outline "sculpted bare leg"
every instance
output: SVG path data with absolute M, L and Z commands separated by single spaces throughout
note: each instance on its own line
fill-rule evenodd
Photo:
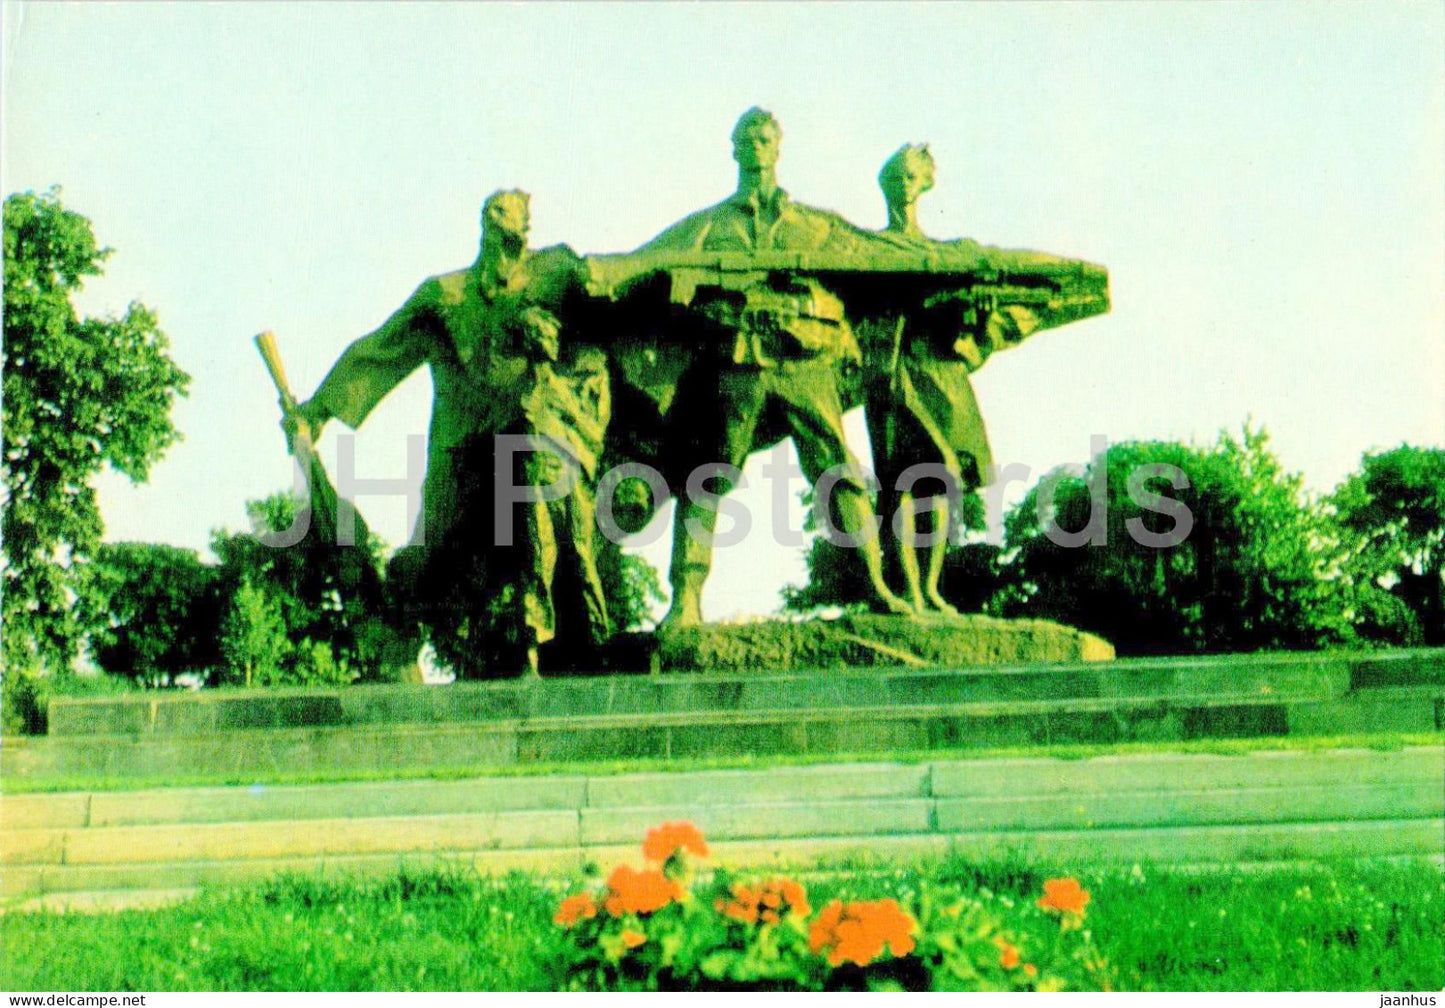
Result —
M 525 646 L 523 667 L 519 670 L 522 677 L 539 677 L 539 647 L 554 636 L 555 618 L 551 596 L 558 556 L 556 532 L 548 503 L 540 500 L 528 504 L 526 508 L 530 549 L 531 569 L 523 572 L 519 601 L 522 607 L 521 630 Z
M 712 531 L 716 521 L 716 512 L 693 504 L 683 495 L 677 499 L 673 533 L 673 546 L 669 573 L 672 595 L 670 610 L 657 628 L 660 635 L 677 628 L 695 626 L 702 624 L 701 600 L 702 589 L 711 567 L 711 545 L 692 533 L 693 529 Z
M 914 615 L 916 608 L 890 590 L 884 578 L 881 549 L 874 511 L 865 493 L 857 487 L 839 485 L 834 492 L 833 504 L 838 516 L 839 531 L 848 536 L 856 543 L 874 593 L 874 606 L 886 612 L 901 615 Z
M 899 498 L 897 546 L 899 563 L 903 576 L 906 596 L 916 610 L 923 611 L 926 607 L 922 578 L 915 546 L 917 531 L 917 517 L 913 509 L 913 499 L 910 493 L 900 493 Z
M 927 574 L 924 587 L 926 598 L 932 608 L 946 615 L 959 616 L 958 611 L 945 600 L 940 591 L 940 584 L 948 543 L 949 517 L 948 497 L 942 495 L 932 497 L 932 528 L 934 532 L 934 541 L 929 545 Z

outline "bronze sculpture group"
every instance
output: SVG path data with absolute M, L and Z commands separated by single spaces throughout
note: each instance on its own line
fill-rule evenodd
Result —
M 906 616 L 931 610 L 952 613 L 938 588 L 952 499 L 989 481 L 988 441 L 968 377 L 989 355 L 1038 330 L 1109 310 L 1107 275 L 1100 266 L 1053 256 L 929 239 L 917 226 L 916 202 L 934 183 L 934 163 L 926 146 L 904 146 L 879 173 L 889 215 L 886 231 L 860 229 L 835 213 L 793 202 L 775 178 L 782 131 L 773 115 L 755 107 L 743 115 L 731 136 L 739 186 L 725 201 L 685 218 L 630 254 L 580 257 L 565 246 L 528 250 L 529 197 L 513 189 L 493 193 L 482 208 L 480 252 L 472 267 L 428 279 L 379 329 L 348 346 L 312 398 L 288 414 L 288 431 L 312 439 L 332 417 L 356 428 L 388 392 L 424 363 L 431 368 L 434 390 L 423 507 L 413 539 L 388 568 L 391 621 L 403 655 L 415 655 L 421 623 L 508 638 L 515 658 L 509 670 L 537 672 L 543 645 L 557 636 L 601 645 L 613 631 L 594 557 L 597 485 L 605 468 L 622 461 L 649 465 L 676 500 L 670 575 L 673 601 L 658 633 L 698 624 L 719 507 L 749 454 L 790 437 L 810 483 L 828 482 L 831 524 L 859 553 L 878 610 Z M 843 413 L 864 404 L 885 521 L 879 522 L 868 482 L 843 437 Z M 903 583 L 895 590 L 885 579 L 885 546 Z M 437 622 L 441 608 L 488 618 Z

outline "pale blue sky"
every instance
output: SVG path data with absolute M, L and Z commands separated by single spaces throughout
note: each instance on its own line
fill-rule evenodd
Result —
M 131 297 L 155 307 L 194 386 L 175 416 L 186 436 L 140 489 L 110 477 L 101 482 L 108 537 L 205 546 L 210 528 L 244 525 L 243 503 L 289 483 L 271 390 L 249 336 L 274 328 L 299 394 L 308 395 L 347 342 L 383 321 L 427 275 L 467 265 L 475 253 L 479 201 L 504 185 L 532 191 L 535 245 L 565 240 L 583 253 L 632 249 L 678 217 L 724 197 L 735 181 L 727 137 L 737 114 L 754 103 L 773 109 L 786 131 L 780 177 L 795 197 L 876 228 L 884 221 L 875 179 L 880 163 L 905 140 L 931 142 L 940 182 L 922 205 L 929 233 L 1088 258 L 1111 268 L 1113 314 L 1048 333 L 991 362 L 976 380 L 998 460 L 1044 469 L 1087 459 L 1090 437 L 1208 439 L 1250 417 L 1268 427 L 1286 464 L 1326 491 L 1371 448 L 1445 441 L 1445 9 L 1440 4 L 690 5 L 56 5 L 5 3 L 3 191 L 63 185 L 65 204 L 89 216 L 115 255 L 82 299 L 88 312 L 120 311 Z M 759 503 L 752 544 L 722 552 L 705 601 L 709 616 L 772 610 L 778 586 L 801 575 L 796 552 L 767 547 L 767 505 Z M 356 441 L 362 476 L 400 476 L 406 433 L 424 433 L 431 397 L 424 372 L 380 407 Z M 402 504 L 363 498 L 360 507 L 393 545 L 408 533 Z

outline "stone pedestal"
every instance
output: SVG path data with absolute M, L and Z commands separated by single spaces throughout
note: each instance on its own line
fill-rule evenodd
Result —
M 1100 637 L 1047 620 L 1005 620 L 979 615 L 917 619 L 879 615 L 855 615 L 832 620 L 816 619 L 794 622 L 781 620 L 712 624 L 674 631 L 658 641 L 657 668 L 664 672 L 762 672 L 853 668 L 875 666 L 927 668 L 1001 664 L 1040 664 L 1114 659 L 1114 647 Z

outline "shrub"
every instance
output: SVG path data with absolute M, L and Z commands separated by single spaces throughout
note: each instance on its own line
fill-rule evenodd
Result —
M 25 734 L 44 735 L 48 728 L 48 706 L 55 696 L 102 696 L 129 691 L 132 685 L 127 679 L 102 673 L 86 674 L 71 672 L 45 673 L 36 667 L 16 663 L 5 668 L 0 677 L 0 725 L 0 735 Z
M 18 734 L 43 734 L 46 729 L 46 711 L 40 695 L 41 689 L 39 678 L 34 671 L 24 668 L 17 663 L 9 666 L 0 675 L 0 734 L 7 736 Z

